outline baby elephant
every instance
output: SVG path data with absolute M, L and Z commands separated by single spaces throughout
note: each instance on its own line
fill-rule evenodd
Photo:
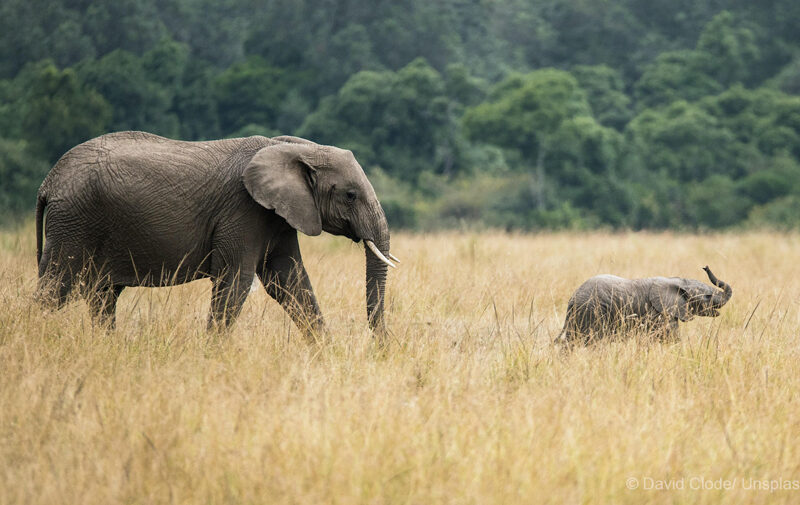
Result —
M 664 339 L 677 337 L 678 321 L 688 321 L 697 316 L 715 317 L 719 315 L 718 309 L 725 305 L 732 296 L 732 288 L 726 283 L 718 279 L 706 265 L 705 270 L 710 280 L 720 291 L 699 281 L 690 279 L 657 277 L 640 279 L 626 279 L 611 275 L 601 275 L 593 277 L 582 284 L 569 300 L 565 323 L 556 343 L 589 343 L 606 335 L 628 331 L 638 328 L 654 334 Z

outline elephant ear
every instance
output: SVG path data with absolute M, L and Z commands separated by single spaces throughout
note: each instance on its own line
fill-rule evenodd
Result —
M 648 295 L 649 304 L 659 313 L 671 319 L 678 319 L 682 321 L 690 321 L 694 316 L 690 313 L 688 304 L 689 294 L 681 285 L 680 279 L 666 279 L 664 280 L 655 282 L 650 288 Z
M 314 194 L 316 178 L 316 170 L 312 163 L 314 146 L 302 144 L 277 144 L 260 149 L 253 157 L 244 171 L 243 180 L 245 187 L 255 201 L 267 209 L 273 209 L 294 228 L 310 236 L 319 235 L 322 230 L 321 217 Z

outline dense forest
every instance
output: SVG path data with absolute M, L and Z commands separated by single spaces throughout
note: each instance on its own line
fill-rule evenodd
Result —
M 53 163 L 70 147 L 105 132 L 133 129 L 189 140 L 255 135 L 291 134 L 353 150 L 375 186 L 392 226 L 421 229 L 470 225 L 517 229 L 610 227 L 705 229 L 743 226 L 800 227 L 800 3 L 795 0 L 381 0 L 4 0 L 0 6 L 0 214 L 4 222 L 32 215 L 37 187 Z

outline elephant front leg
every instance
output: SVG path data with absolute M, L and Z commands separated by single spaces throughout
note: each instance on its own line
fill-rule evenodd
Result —
M 253 274 L 244 274 L 239 271 L 234 274 L 227 274 L 216 277 L 213 281 L 211 309 L 207 325 L 207 329 L 211 330 L 217 327 L 227 328 L 239 315 L 250 288 L 252 282 Z
M 676 340 L 679 336 L 678 323 L 678 319 L 669 319 L 660 315 L 648 320 L 646 326 L 647 334 L 652 341 L 655 342 L 668 343 Z
M 672 343 L 678 340 L 680 335 L 679 326 L 678 320 L 670 320 L 663 325 L 660 332 L 658 333 L 658 337 L 662 343 Z
M 324 320 L 309 278 L 302 261 L 295 231 L 291 230 L 269 254 L 261 269 L 257 272 L 268 294 L 279 303 L 289 315 L 300 330 L 308 337 L 324 329 Z

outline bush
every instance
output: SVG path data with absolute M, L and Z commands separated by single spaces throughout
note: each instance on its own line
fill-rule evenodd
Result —
M 21 140 L 11 140 L 0 138 L 0 181 L 2 181 L 2 191 L 0 191 L 0 222 L 8 221 L 18 216 L 33 212 L 37 190 L 50 168 L 50 164 L 45 160 L 31 155 L 27 148 L 26 142 Z
M 765 227 L 784 230 L 800 229 L 800 196 L 796 195 L 790 195 L 772 201 L 764 205 L 753 208 L 749 214 L 746 224 L 751 227 Z

